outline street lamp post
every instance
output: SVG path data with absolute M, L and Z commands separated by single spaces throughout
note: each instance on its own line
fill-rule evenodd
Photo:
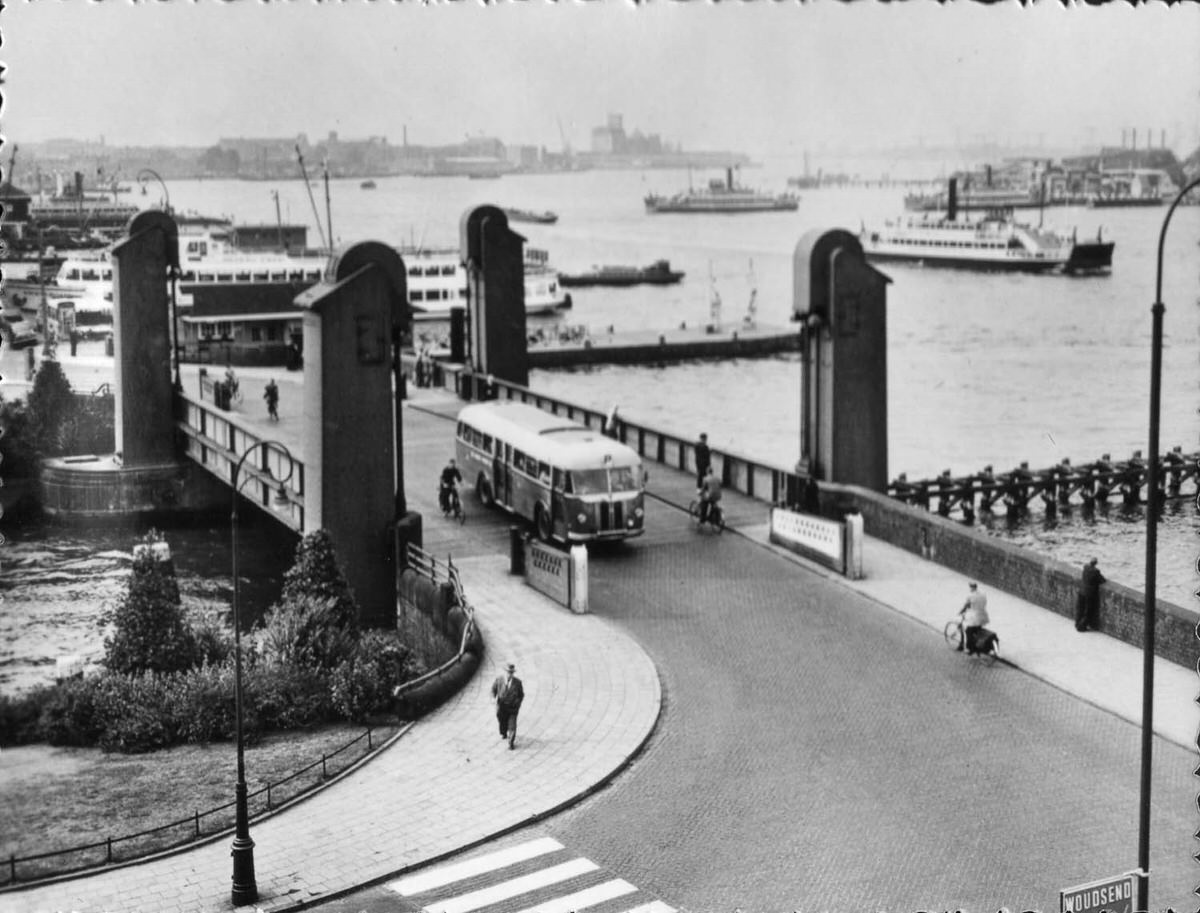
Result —
M 240 589 L 238 566 L 238 501 L 240 485 L 239 478 L 244 462 L 256 449 L 275 448 L 287 459 L 287 473 L 281 478 L 276 478 L 266 464 L 262 468 L 272 479 L 279 482 L 279 495 L 285 499 L 282 486 L 291 478 L 294 467 L 294 461 L 287 447 L 276 441 L 258 441 L 248 447 L 242 454 L 233 468 L 231 478 L 231 555 L 233 586 L 233 616 L 235 647 L 235 685 L 237 777 L 235 789 L 235 835 L 230 852 L 233 862 L 232 885 L 232 901 L 235 906 L 252 903 L 258 899 L 253 852 L 255 844 L 250 836 L 247 792 L 244 757 L 242 653 L 241 648 Z
M 1155 642 L 1157 515 L 1159 504 L 1159 441 L 1164 305 L 1162 298 L 1163 261 L 1166 233 L 1174 212 L 1183 199 L 1191 190 L 1200 186 L 1200 177 L 1193 180 L 1178 193 L 1164 217 L 1157 248 L 1156 297 L 1152 309 L 1152 343 L 1147 484 L 1148 488 L 1144 602 L 1143 683 L 1138 856 L 1139 875 L 1137 910 L 1148 910 L 1151 772 L 1153 729 L 1153 690 Z

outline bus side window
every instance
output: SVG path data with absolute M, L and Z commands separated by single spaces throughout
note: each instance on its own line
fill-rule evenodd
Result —
M 525 457 L 522 451 L 514 450 L 513 455 L 513 459 L 512 461 L 514 469 L 523 472 L 525 471 Z
M 551 482 L 551 470 L 549 464 L 541 461 L 538 465 L 538 477 L 540 482 L 545 485 L 549 486 Z
M 567 494 L 573 493 L 572 475 L 568 472 L 563 472 L 563 492 Z
M 556 491 L 562 491 L 566 474 L 562 470 L 555 468 L 553 471 L 553 475 L 552 488 Z
M 461 439 L 465 439 L 465 434 L 466 426 L 464 422 L 460 421 L 457 424 L 457 436 Z
M 493 440 L 491 435 L 483 434 L 483 449 L 490 454 L 493 453 Z

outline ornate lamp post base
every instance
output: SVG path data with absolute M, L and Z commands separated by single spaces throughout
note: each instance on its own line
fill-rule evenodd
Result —
M 232 903 L 237 906 L 253 903 L 258 899 L 253 851 L 254 843 L 250 838 L 235 837 L 232 845 L 231 854 L 233 861 L 232 890 Z

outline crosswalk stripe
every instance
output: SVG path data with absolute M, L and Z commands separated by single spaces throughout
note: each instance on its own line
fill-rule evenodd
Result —
M 567 895 L 548 900 L 520 911 L 517 913 L 569 913 L 602 903 L 611 899 L 637 891 L 637 887 L 622 879 L 616 879 Z
M 506 881 L 499 884 L 445 900 L 433 903 L 423 908 L 428 913 L 465 913 L 486 906 L 504 901 L 525 893 L 597 870 L 599 866 L 587 859 L 580 858 Z
M 403 896 L 410 896 L 483 874 L 487 872 L 563 849 L 562 845 L 552 838 L 544 837 L 427 872 L 403 878 L 387 886 Z
M 677 913 L 677 911 L 672 907 L 659 900 L 655 900 L 649 903 L 643 904 L 622 912 L 623 913 Z

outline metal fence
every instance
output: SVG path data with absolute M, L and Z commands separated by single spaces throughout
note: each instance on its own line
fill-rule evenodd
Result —
M 74 873 L 93 868 L 120 864 L 233 831 L 235 801 L 194 813 L 153 828 L 117 837 L 108 836 L 101 840 L 68 848 L 24 856 L 10 855 L 7 861 L 7 878 L 0 882 L 1 887 Z M 269 783 L 248 794 L 251 817 L 260 816 L 318 787 L 331 777 L 343 771 L 375 749 L 371 728 L 330 753 L 323 753 L 318 760 L 280 780 Z M 365 752 L 348 759 L 342 755 L 365 740 Z M 303 785 L 300 780 L 311 775 L 313 781 Z

